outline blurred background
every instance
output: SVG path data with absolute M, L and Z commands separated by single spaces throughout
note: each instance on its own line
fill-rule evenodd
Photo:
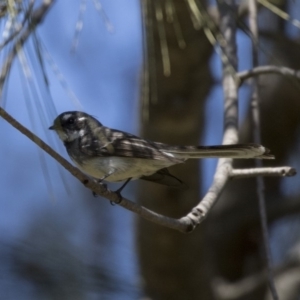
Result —
M 205 299 L 270 299 L 265 273 L 266 265 L 259 218 L 255 179 L 231 181 L 207 219 L 191 235 L 184 235 L 148 222 L 118 206 L 112 206 L 106 199 L 96 198 L 55 161 L 40 150 L 29 140 L 0 117 L 0 299 Z M 98 1 L 75 0 L 71 1 L 56 1 L 15 59 L 2 91 L 1 105 L 20 122 L 30 129 L 68 159 L 65 149 L 55 134 L 48 130 L 57 114 L 69 110 L 82 110 L 98 118 L 104 125 L 163 142 L 175 144 L 220 144 L 222 140 L 223 116 L 222 65 L 219 54 L 209 42 L 203 30 L 206 25 L 208 14 L 218 21 L 217 9 L 214 2 L 167 0 Z M 300 185 L 298 176 L 291 178 L 266 178 L 266 195 L 272 257 L 275 269 L 275 282 L 282 299 L 300 299 L 299 229 Z M 267 162 L 266 166 L 279 166 L 290 165 L 299 169 L 299 82 L 293 78 L 268 74 L 259 77 L 263 143 L 277 156 L 275 161 Z M 147 182 L 132 182 L 124 192 L 124 196 L 167 216 L 180 217 L 187 213 L 206 192 L 211 184 L 217 160 L 208 159 L 200 162 L 192 161 L 173 168 L 172 172 L 190 186 L 189 190 L 181 192 Z M 284 21 L 268 9 L 259 5 L 260 51 L 260 65 L 272 64 L 299 70 L 299 23 Z M 237 18 L 238 63 L 240 70 L 250 69 L 252 64 L 251 40 L 248 27 L 246 2 L 238 2 L 240 9 Z M 43 1 L 14 1 L 15 10 L 9 9 L 10 2 L 1 1 L 1 44 L 18 27 L 31 3 L 37 8 Z M 249 114 L 249 100 L 251 96 L 251 85 L 245 83 L 240 90 L 240 142 L 253 142 Z M 274 3 L 293 18 L 300 18 L 299 2 L 290 0 Z M 1 47 L 0 58 L 2 67 L 12 44 Z M 253 162 L 237 162 L 236 167 L 253 167 Z M 109 184 L 111 189 L 118 188 L 117 184 Z

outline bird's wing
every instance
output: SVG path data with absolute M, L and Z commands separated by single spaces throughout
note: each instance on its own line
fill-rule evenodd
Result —
M 174 163 L 181 163 L 186 159 L 180 158 L 175 158 L 173 155 L 160 149 L 166 149 L 169 145 L 148 141 L 127 133 L 102 126 L 93 133 L 93 138 L 90 134 L 81 138 L 81 143 L 80 148 L 83 153 L 93 156 L 110 156 L 127 157 L 160 160 L 166 160 Z

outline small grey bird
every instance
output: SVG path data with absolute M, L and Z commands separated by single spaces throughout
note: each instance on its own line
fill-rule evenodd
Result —
M 268 149 L 260 145 L 254 144 L 241 144 L 210 146 L 172 146 L 167 144 L 146 140 L 122 131 L 115 130 L 104 126 L 96 119 L 90 115 L 83 112 L 73 111 L 61 113 L 54 121 L 54 124 L 48 129 L 55 130 L 60 138 L 63 142 L 70 157 L 75 164 L 85 173 L 100 181 L 105 180 L 111 182 L 126 181 L 118 191 L 119 193 L 131 179 L 142 179 L 174 187 L 182 188 L 186 186 L 181 180 L 170 174 L 167 168 L 173 165 L 179 164 L 184 162 L 188 159 L 213 158 L 225 157 L 239 159 L 259 158 L 264 159 L 272 159 L 275 157 L 270 154 Z

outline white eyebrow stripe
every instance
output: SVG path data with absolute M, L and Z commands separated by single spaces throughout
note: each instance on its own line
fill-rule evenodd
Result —
M 63 116 L 63 120 L 65 120 L 69 119 L 72 115 L 71 114 L 67 114 Z

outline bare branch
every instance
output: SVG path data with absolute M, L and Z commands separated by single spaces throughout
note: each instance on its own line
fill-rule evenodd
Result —
M 285 76 L 296 77 L 294 78 L 300 79 L 300 71 L 291 69 L 291 68 L 280 66 L 266 65 L 268 66 L 258 66 L 253 68 L 253 69 L 240 72 L 235 75 L 240 79 L 241 84 L 246 80 L 253 77 L 266 74 L 277 74 Z
M 225 2 L 223 1 L 218 2 L 220 13 L 220 29 L 221 33 L 224 37 L 225 43 L 221 44 L 222 52 L 227 56 L 228 60 L 223 61 L 223 79 L 224 101 L 224 111 L 225 129 L 223 137 L 223 144 L 228 144 L 237 143 L 238 139 L 238 112 L 237 89 L 234 73 L 232 75 L 232 68 L 235 72 L 237 68 L 236 43 L 235 38 L 236 34 L 235 11 L 235 0 L 229 0 Z M 218 199 L 228 180 L 229 180 L 232 169 L 232 159 L 219 159 L 213 182 L 207 193 L 198 205 L 184 218 L 189 218 L 193 220 L 193 224 L 198 224 L 202 221 Z
M 83 184 L 88 188 L 97 194 L 102 196 L 113 202 L 118 204 L 129 210 L 138 214 L 148 220 L 161 225 L 184 232 L 188 232 L 191 227 L 190 225 L 191 221 L 185 219 L 181 221 L 171 218 L 166 217 L 156 213 L 125 198 L 120 198 L 119 194 L 113 192 L 108 189 L 103 185 L 97 183 L 78 169 L 72 165 L 42 140 L 7 113 L 4 109 L 0 107 L 0 116 L 4 118 L 7 122 L 26 136 L 42 149 L 46 152 L 57 161 L 68 171 L 75 177 Z
M 0 116 L 4 118 L 7 122 L 26 136 L 43 150 L 46 152 L 58 162 L 69 172 L 88 188 L 97 194 L 133 212 L 138 214 L 142 217 L 157 224 L 186 233 L 190 232 L 196 228 L 196 227 L 204 217 L 219 196 L 225 185 L 231 173 L 231 165 L 229 164 L 227 159 L 222 159 L 223 165 L 219 165 L 218 170 L 216 173 L 214 183 L 198 206 L 193 209 L 191 213 L 179 219 L 170 218 L 156 213 L 136 203 L 125 198 L 120 198 L 119 194 L 113 192 L 107 189 L 105 185 L 98 184 L 93 180 L 71 164 L 37 136 L 21 124 L 11 116 L 2 108 L 0 106 Z
M 233 169 L 231 172 L 230 177 L 233 178 L 239 178 L 237 179 L 244 178 L 250 178 L 259 176 L 270 177 L 288 177 L 295 176 L 297 173 L 296 169 L 293 168 L 288 166 L 283 166 L 285 167 L 274 167 L 270 168 L 266 167 L 267 168 L 237 169 Z
M 278 299 L 278 295 L 276 289 L 274 281 L 273 266 L 271 257 L 271 253 L 269 241 L 268 224 L 266 209 L 265 198 L 265 186 L 263 177 L 260 176 L 256 178 L 257 184 L 257 193 L 259 204 L 259 209 L 262 233 L 263 237 L 263 241 L 265 250 L 266 267 L 268 282 L 272 296 L 274 300 Z M 260 110 L 260 106 L 259 87 L 257 79 L 255 78 L 252 83 L 252 88 L 251 109 L 253 125 L 253 135 L 255 143 L 261 143 L 261 129 Z M 252 43 L 252 47 L 253 67 L 257 67 L 259 63 L 258 60 L 258 44 L 259 38 L 257 18 L 257 5 L 256 0 L 249 0 L 249 25 L 253 38 Z M 255 160 L 255 165 L 258 169 L 262 167 L 262 161 L 258 160 Z
M 191 219 L 194 226 L 196 226 L 202 222 L 208 213 L 220 196 L 230 176 L 232 168 L 232 163 L 230 159 L 219 159 L 217 169 L 214 178 L 213 183 L 204 197 L 197 206 L 193 208 L 191 212 L 187 216 L 182 218 L 182 220 Z

